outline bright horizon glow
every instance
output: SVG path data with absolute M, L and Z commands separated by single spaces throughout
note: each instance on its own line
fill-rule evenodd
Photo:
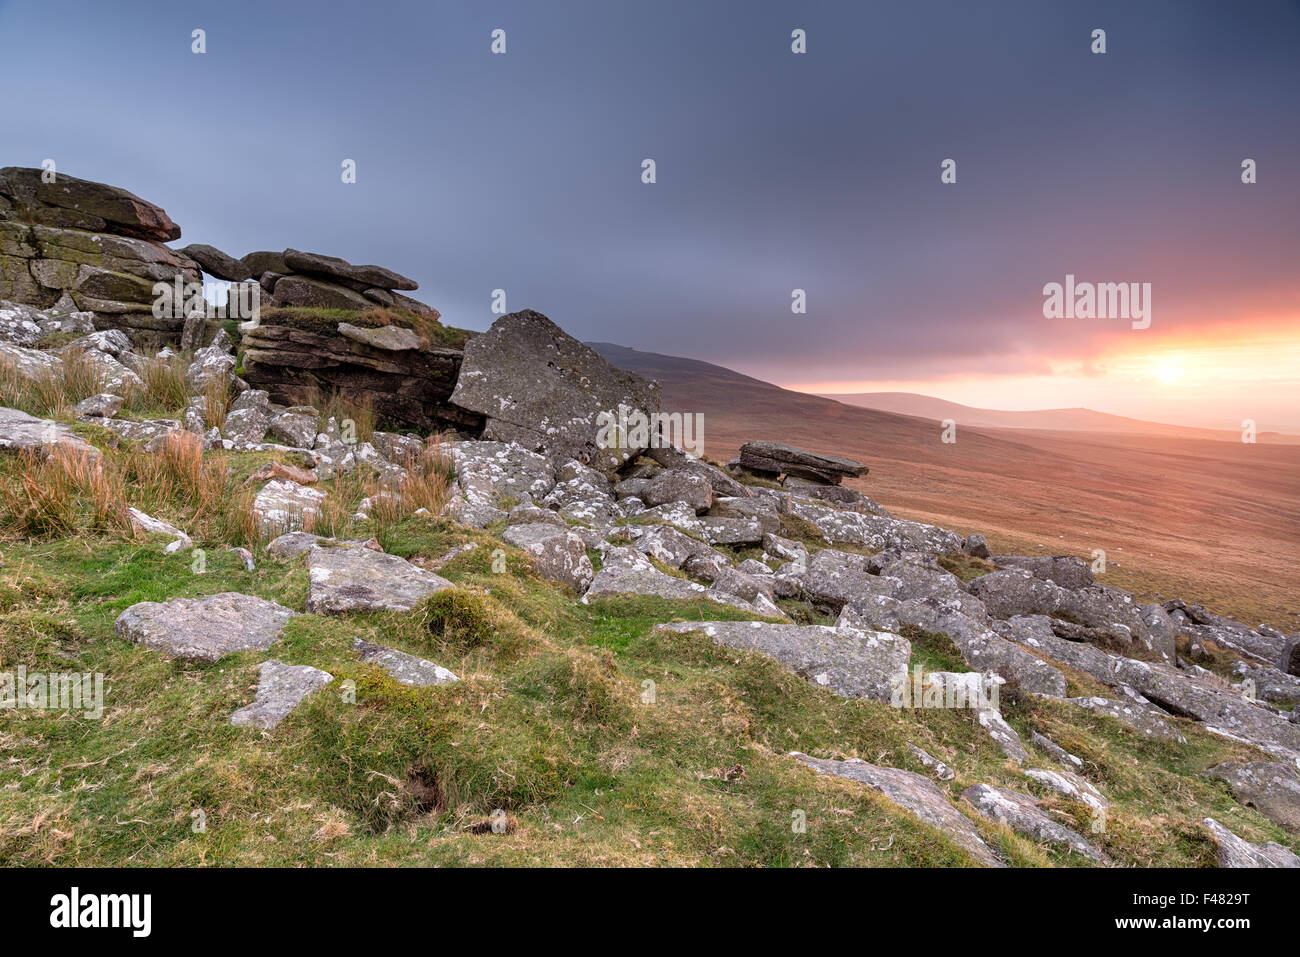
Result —
M 1243 419 L 1254 419 L 1259 430 L 1300 435 L 1300 319 L 1252 326 L 1250 334 L 1244 334 L 1240 323 L 1224 324 L 1203 333 L 1144 339 L 1122 337 L 1090 359 L 1048 356 L 1049 374 L 964 374 L 904 379 L 812 381 L 779 384 L 794 391 L 824 395 L 878 392 L 917 393 L 978 408 L 1011 411 L 1081 408 L 1132 418 L 1191 427 L 1239 430 Z

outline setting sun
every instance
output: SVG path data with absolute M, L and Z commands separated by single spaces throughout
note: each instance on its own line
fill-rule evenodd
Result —
M 1152 371 L 1157 379 L 1165 383 L 1170 384 L 1175 383 L 1181 380 L 1184 372 L 1181 361 L 1178 357 L 1164 357 L 1157 360 Z

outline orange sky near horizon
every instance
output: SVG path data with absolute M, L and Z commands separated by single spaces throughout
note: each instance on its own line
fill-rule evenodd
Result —
M 785 389 L 816 394 L 879 392 L 915 392 L 975 407 L 1015 411 L 1075 407 L 1177 425 L 1237 430 L 1244 419 L 1254 419 L 1258 430 L 1300 434 L 1300 314 L 1252 322 L 1226 321 L 1184 331 L 1120 334 L 1109 337 L 1090 355 L 1043 356 L 1051 374 L 967 373 L 921 378 L 779 382 Z

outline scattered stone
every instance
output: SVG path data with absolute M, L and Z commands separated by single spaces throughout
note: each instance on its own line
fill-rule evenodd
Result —
M 1072 851 L 1098 863 L 1103 860 L 1101 852 L 1076 832 L 1058 823 L 1038 806 L 1038 801 L 1030 796 L 1007 789 L 984 784 L 976 784 L 964 790 L 960 795 L 984 817 L 1005 824 L 1015 831 L 1036 840 L 1065 845 Z
M 114 625 L 118 636 L 176 659 L 213 662 L 230 653 L 246 650 L 266 650 L 281 637 L 283 627 L 297 613 L 265 599 L 233 592 L 226 592 L 198 599 L 178 598 L 162 603 L 142 601 L 121 612 Z
M 991 554 L 984 536 L 978 533 L 972 533 L 967 536 L 964 544 L 963 549 L 967 554 L 973 557 L 985 559 L 990 558 Z
M 1081 771 L 1084 766 L 1083 760 L 1070 753 L 1037 731 L 1032 731 L 1030 739 L 1032 743 L 1063 767 L 1076 771 Z
M 1000 867 L 1004 865 L 994 852 L 984 843 L 971 821 L 954 808 L 936 786 L 920 774 L 899 769 L 876 766 L 855 758 L 840 761 L 812 758 L 800 752 L 791 752 L 790 756 L 820 773 L 845 778 L 865 785 L 882 794 L 893 803 L 909 811 L 925 823 L 943 832 L 959 847 L 985 866 Z
M 274 440 L 281 441 L 293 448 L 311 448 L 315 440 L 318 416 L 314 409 L 300 408 L 292 408 L 276 414 L 270 418 L 268 425 L 268 436 Z
M 263 441 L 269 424 L 269 418 L 264 410 L 256 407 L 244 407 L 228 412 L 222 426 L 222 433 L 239 447 L 255 445 Z
M 450 671 L 425 659 L 357 638 L 352 647 L 359 652 L 363 660 L 379 665 L 400 683 L 412 686 L 434 686 L 459 681 L 458 677 Z
M 1132 702 L 1125 702 L 1098 696 L 1090 697 L 1064 698 L 1062 700 L 1085 709 L 1106 714 L 1134 728 L 1138 733 L 1147 738 L 1185 743 L 1183 736 L 1175 729 L 1153 708 Z
M 319 477 L 312 471 L 277 461 L 267 463 L 260 467 L 244 481 L 246 486 L 259 481 L 281 479 L 302 486 L 316 485 Z
M 649 560 L 630 547 L 621 546 L 608 549 L 604 556 L 602 568 L 595 575 L 582 600 L 586 604 L 592 599 L 605 596 L 628 594 L 652 595 L 672 599 L 706 599 L 750 611 L 755 610 L 751 604 L 731 595 L 690 581 L 665 574 L 654 567 Z
M 310 582 L 306 611 L 320 614 L 340 614 L 375 611 L 408 611 L 427 596 L 455 585 L 396 556 L 363 548 L 324 548 L 315 545 L 306 552 Z
M 1207 829 L 1217 848 L 1219 866 L 1227 868 L 1300 868 L 1300 857 L 1285 847 L 1274 842 L 1256 844 L 1243 840 L 1214 819 L 1207 817 L 1202 822 Z
M 325 547 L 360 547 L 378 551 L 382 551 L 376 539 L 362 540 L 342 540 L 320 536 L 301 531 L 297 531 L 280 535 L 267 544 L 266 550 L 273 558 L 293 558 L 306 553 L 314 545 Z
M 152 517 L 133 507 L 128 507 L 128 515 L 134 534 L 151 534 L 165 536 L 174 540 L 164 550 L 165 554 L 170 554 L 191 548 L 193 543 L 189 536 L 179 529 L 163 521 Z
M 1053 582 L 1062 587 L 1074 589 L 1085 588 L 1095 583 L 1091 569 L 1087 562 L 1074 556 L 1044 556 L 998 555 L 993 557 L 994 564 L 1004 567 L 1015 567 L 1027 570 L 1035 577 Z
M 312 692 L 329 684 L 333 679 L 332 675 L 315 667 L 290 665 L 277 660 L 269 660 L 259 664 L 259 678 L 256 698 L 253 703 L 238 710 L 232 715 L 231 724 L 237 726 L 252 726 L 267 730 L 273 729 L 282 721 Z
M 706 477 L 683 469 L 665 469 L 648 481 L 637 495 L 650 507 L 678 502 L 682 502 L 701 514 L 709 509 L 713 502 L 713 489 Z

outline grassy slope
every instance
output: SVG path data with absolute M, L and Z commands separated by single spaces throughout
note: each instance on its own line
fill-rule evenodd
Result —
M 482 628 L 436 628 L 428 610 L 337 619 L 305 615 L 291 622 L 284 640 L 267 654 L 240 653 L 208 666 L 174 664 L 115 637 L 111 622 L 136 601 L 238 590 L 302 608 L 307 582 L 300 563 L 265 560 L 250 574 L 228 553 L 212 550 L 205 575 L 192 574 L 187 556 L 162 556 L 160 545 L 99 538 L 7 543 L 0 553 L 0 670 L 101 671 L 110 684 L 104 720 L 18 710 L 0 715 L 0 860 L 12 864 L 759 864 L 948 865 L 970 863 L 947 840 L 860 786 L 814 776 L 783 753 L 854 756 L 920 771 L 906 749 L 912 741 L 954 766 L 957 781 L 939 785 L 952 795 L 982 780 L 1042 794 L 1088 829 L 1086 808 L 1054 797 L 1016 774 L 966 712 L 897 710 L 884 704 L 838 700 L 760 656 L 714 647 L 705 637 L 651 635 L 657 621 L 738 616 L 709 603 L 683 604 L 653 599 L 607 600 L 584 606 L 557 586 L 536 579 L 513 548 L 505 575 L 491 572 L 492 537 L 433 520 L 408 519 L 392 532 L 393 550 L 412 557 L 440 555 L 462 540 L 482 543 L 442 571 L 463 589 L 481 592 Z M 1213 859 L 1199 819 L 1210 813 L 1249 838 L 1298 843 L 1198 775 L 1210 763 L 1249 752 L 1181 722 L 1186 747 L 1147 742 L 1108 719 L 1049 702 L 1021 701 L 1006 712 L 1023 734 L 1038 727 L 1088 763 L 1087 775 L 1118 803 L 1101 843 L 1127 864 L 1204 864 Z M 230 727 L 228 714 L 252 698 L 258 661 L 269 657 L 323 667 L 337 678 L 271 733 Z M 358 660 L 349 645 L 357 635 L 430 657 L 466 679 L 451 686 L 413 691 Z M 1063 859 L 979 820 L 980 829 L 1017 864 L 1051 864 Z M 507 836 L 466 830 L 499 807 L 517 816 L 520 828 Z M 915 634 L 918 662 L 949 666 L 943 642 Z M 789 824 L 796 809 L 807 813 L 807 833 L 795 834 Z M 346 702 L 339 682 L 356 681 L 356 704 Z M 654 704 L 641 700 L 646 680 L 656 684 Z M 206 832 L 194 831 L 194 810 L 206 815 Z M 419 801 L 407 779 L 424 783 Z M 1081 678 L 1075 691 L 1098 690 Z
M 236 590 L 302 609 L 308 584 L 301 563 L 260 557 L 251 574 L 222 546 L 247 530 L 186 492 L 184 479 L 127 486 L 152 513 L 190 531 L 207 556 L 206 572 L 195 574 L 190 554 L 164 556 L 161 541 L 135 542 L 79 505 L 62 517 L 75 525 L 66 534 L 34 535 L 10 514 L 0 514 L 0 671 L 102 672 L 109 686 L 102 720 L 24 710 L 0 710 L 0 863 L 85 865 L 425 864 L 958 865 L 971 863 L 948 839 L 859 785 L 815 775 L 784 755 L 796 749 L 818 756 L 849 756 L 923 772 L 907 750 L 915 742 L 956 769 L 956 781 L 937 784 L 953 798 L 969 783 L 988 782 L 1037 793 L 1088 830 L 1088 810 L 1044 791 L 1007 764 L 968 711 L 901 711 L 885 704 L 839 700 L 759 655 L 715 647 L 702 635 L 654 635 L 660 621 L 744 617 L 723 606 L 643 598 L 580 603 L 562 588 L 534 577 L 524 556 L 510 547 L 506 573 L 492 572 L 493 536 L 416 516 L 350 526 L 346 519 L 366 486 L 353 478 L 324 485 L 345 507 L 335 534 L 378 536 L 389 550 L 421 562 L 468 540 L 479 544 L 441 570 L 459 586 L 454 606 L 439 598 L 411 613 L 295 618 L 270 653 L 238 653 L 212 665 L 175 664 L 117 638 L 112 625 L 120 611 L 140 601 Z M 1086 773 L 1116 804 L 1098 841 L 1122 864 L 1206 864 L 1214 858 L 1200 819 L 1211 814 L 1248 839 L 1298 842 L 1200 776 L 1216 761 L 1257 755 L 1179 720 L 1187 746 L 1147 742 L 1112 720 L 1046 700 L 1012 700 L 1005 714 L 1023 735 L 1038 728 L 1087 762 Z M 259 661 L 271 658 L 323 667 L 336 677 L 271 733 L 229 726 L 230 713 L 253 699 Z M 419 691 L 397 684 L 350 650 L 358 636 L 429 657 L 463 676 L 458 684 Z M 1016 864 L 1080 863 L 975 818 L 984 835 Z M 228 469 L 227 510 L 245 506 L 241 481 L 271 456 L 218 453 L 210 457 Z M 961 667 L 947 640 L 913 631 L 914 661 L 927 669 Z M 497 808 L 515 816 L 518 829 L 500 836 L 474 827 Z M 25 467 L 13 457 L 0 458 L 0 494 L 16 490 Z M 107 431 L 76 426 L 116 463 L 138 453 L 111 450 Z M 1100 692 L 1089 679 L 1075 675 L 1071 693 Z M 805 834 L 790 828 L 796 810 L 808 817 Z

